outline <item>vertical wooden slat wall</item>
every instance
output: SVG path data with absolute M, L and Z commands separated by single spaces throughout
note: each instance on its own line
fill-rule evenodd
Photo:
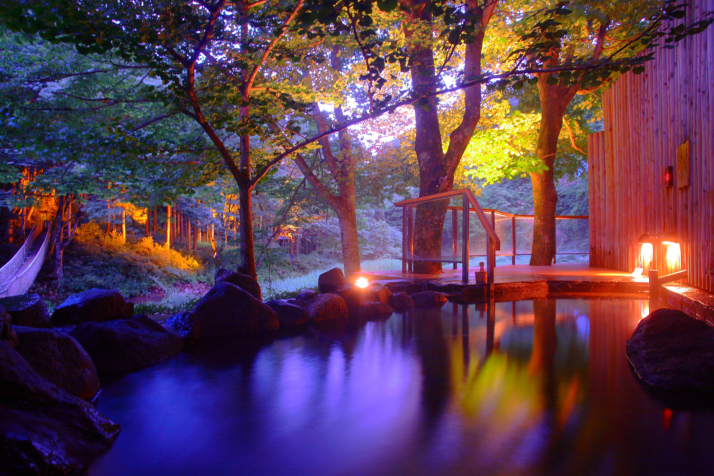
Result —
M 647 63 L 645 72 L 639 75 L 629 73 L 619 78 L 603 95 L 604 131 L 589 136 L 590 265 L 627 271 L 635 269 L 640 249 L 637 241 L 642 232 L 661 235 L 670 231 L 676 232 L 681 242 L 682 267 L 689 269 L 688 284 L 714 293 L 714 26 L 710 26 L 705 32 L 677 43 L 674 49 L 658 49 L 654 60 Z M 690 145 L 690 185 L 681 189 L 675 172 L 673 187 L 666 187 L 664 181 L 665 167 L 672 166 L 676 173 L 677 148 L 687 140 Z M 714 0 L 692 0 L 687 8 L 687 23 L 701 19 L 703 12 L 714 11 Z M 674 272 L 666 266 L 664 247 L 655 245 L 655 260 L 661 273 Z

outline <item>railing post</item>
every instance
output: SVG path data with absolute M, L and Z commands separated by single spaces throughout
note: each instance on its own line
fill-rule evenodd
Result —
M 492 209 L 491 214 L 491 222 L 492 228 L 494 231 L 494 233 L 496 228 L 495 219 L 495 213 Z M 493 266 L 495 267 L 496 266 L 496 262 L 494 258 Z M 487 242 L 487 245 L 490 246 L 490 242 L 491 241 Z
M 495 244 L 493 240 L 489 236 L 487 239 L 488 252 L 487 267 L 488 295 L 492 296 L 494 292 L 494 279 L 495 257 Z
M 462 283 L 468 283 L 469 265 L 469 223 L 469 210 L 470 204 L 467 196 L 464 192 L 462 196 L 463 219 L 462 234 Z
M 402 221 L 402 273 L 406 275 L 407 269 L 407 216 L 406 212 L 407 206 L 402 206 L 402 213 L 403 214 Z
M 408 234 L 408 271 L 413 272 L 414 263 L 413 256 L 413 237 L 414 233 L 413 226 L 413 216 L 412 212 L 407 205 Z
M 454 259 L 457 255 L 458 251 L 458 237 L 457 239 L 458 231 L 458 226 L 457 219 L 458 217 L 456 208 L 451 210 L 452 218 L 452 255 Z M 453 269 L 457 269 L 458 265 L 455 261 L 453 264 Z
M 650 297 L 658 295 L 659 289 L 658 274 L 658 270 L 650 269 L 649 274 L 649 287 Z
M 512 218 L 512 255 L 513 253 L 512 260 L 512 264 L 516 266 L 516 255 L 517 251 L 516 238 L 516 219 L 515 214 Z

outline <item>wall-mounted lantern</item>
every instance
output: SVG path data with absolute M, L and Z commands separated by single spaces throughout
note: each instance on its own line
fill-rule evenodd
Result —
M 660 277 L 657 270 L 650 270 L 649 274 L 650 294 L 652 295 L 657 293 L 661 285 L 682 279 L 686 279 L 688 275 L 687 269 L 682 269 L 681 262 L 680 240 L 676 233 L 670 231 L 664 234 L 660 242 L 666 246 L 666 266 L 670 271 L 677 270 L 667 275 Z
M 648 273 L 652 266 L 654 252 L 653 254 L 655 240 L 648 233 L 644 233 L 639 237 L 638 242 L 640 246 L 640 255 L 637 265 L 637 275 L 641 275 L 644 271 L 645 276 Z

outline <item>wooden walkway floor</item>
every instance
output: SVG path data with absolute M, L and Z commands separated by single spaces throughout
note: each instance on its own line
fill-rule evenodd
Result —
M 528 282 L 541 281 L 581 281 L 604 282 L 633 282 L 648 283 L 646 278 L 636 278 L 625 272 L 601 268 L 592 268 L 585 264 L 556 264 L 551 266 L 509 265 L 497 266 L 494 270 L 496 283 Z M 400 271 L 380 271 L 359 273 L 372 281 L 393 280 L 425 280 L 441 284 L 461 284 L 461 269 L 449 269 L 445 268 L 443 274 L 436 275 L 409 273 L 404 273 Z M 474 273 L 477 269 L 470 270 L 469 284 L 475 284 Z

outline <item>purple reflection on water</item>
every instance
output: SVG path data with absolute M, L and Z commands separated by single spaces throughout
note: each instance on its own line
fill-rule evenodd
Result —
M 664 404 L 650 397 L 635 380 L 624 354 L 624 345 L 642 316 L 640 300 L 541 300 L 463 306 L 449 304 L 438 310 L 416 310 L 355 329 L 325 332 L 313 330 L 304 335 L 265 342 L 239 341 L 208 345 L 122 378 L 104 387 L 98 410 L 122 425 L 122 432 L 112 449 L 90 469 L 92 475 L 221 474 L 281 475 L 472 474 L 714 474 L 714 412 L 667 410 Z

